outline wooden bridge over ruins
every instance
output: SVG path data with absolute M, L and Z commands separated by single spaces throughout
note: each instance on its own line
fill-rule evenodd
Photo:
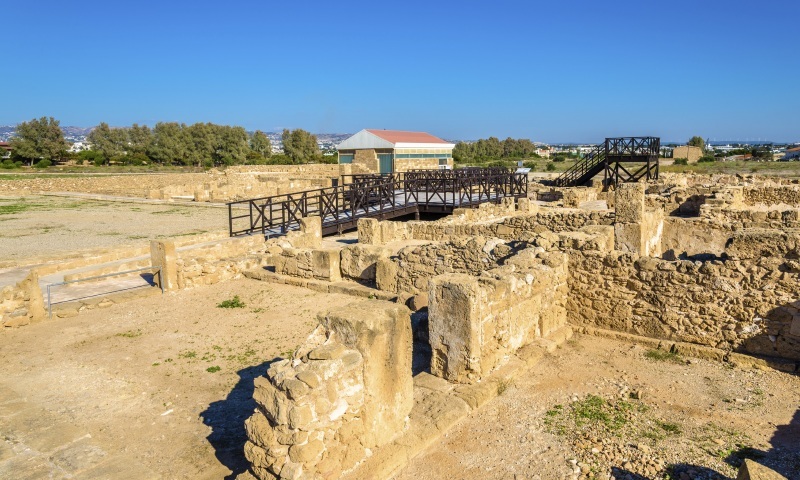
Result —
M 328 235 L 356 228 L 359 218 L 388 219 L 413 214 L 418 217 L 420 213 L 450 213 L 456 208 L 470 208 L 486 202 L 498 203 L 505 197 L 527 197 L 527 174 L 514 172 L 504 168 L 465 168 L 453 170 L 414 170 L 402 173 L 383 175 L 373 174 L 345 176 L 346 184 L 288 194 L 232 202 L 228 203 L 230 236 L 261 234 L 269 237 L 285 235 L 288 231 L 299 229 L 299 219 L 309 216 L 320 216 L 322 220 L 322 235 Z
M 621 137 L 619 138 L 606 138 L 604 143 L 597 145 L 583 158 L 557 178 L 554 183 L 557 187 L 568 187 L 584 185 L 602 171 L 604 174 L 604 185 L 625 182 L 635 182 L 646 176 L 647 180 L 658 179 L 659 165 L 660 137 Z

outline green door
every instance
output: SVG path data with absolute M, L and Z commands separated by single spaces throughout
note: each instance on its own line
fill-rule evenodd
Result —
M 389 174 L 393 172 L 393 154 L 378 154 L 379 164 L 379 174 Z

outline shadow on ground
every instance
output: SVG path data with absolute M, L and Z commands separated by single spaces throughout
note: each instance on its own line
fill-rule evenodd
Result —
M 244 456 L 244 445 L 247 439 L 244 425 L 244 421 L 251 415 L 256 406 L 253 396 L 255 378 L 264 375 L 271 364 L 278 359 L 274 359 L 255 366 L 245 368 L 237 372 L 240 378 L 238 382 L 224 400 L 211 403 L 206 410 L 200 414 L 204 424 L 212 428 L 212 432 L 207 438 L 214 449 L 216 457 L 221 463 L 233 472 L 224 479 L 232 480 L 247 470 L 249 464 Z

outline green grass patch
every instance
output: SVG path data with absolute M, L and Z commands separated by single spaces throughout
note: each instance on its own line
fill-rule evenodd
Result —
M 684 362 L 683 358 L 678 354 L 674 352 L 670 352 L 656 349 L 652 349 L 645 352 L 644 357 L 654 361 L 669 362 L 680 364 L 683 364 Z
M 207 372 L 211 373 L 215 373 L 221 370 L 221 367 L 217 366 L 211 366 L 206 369 Z
M 241 301 L 240 297 L 237 295 L 231 299 L 225 300 L 217 304 L 217 308 L 226 308 L 230 309 L 235 308 L 245 308 L 246 304 Z
M 668 422 L 660 421 L 657 420 L 656 423 L 662 430 L 669 434 L 676 435 L 681 434 L 681 429 L 677 424 Z

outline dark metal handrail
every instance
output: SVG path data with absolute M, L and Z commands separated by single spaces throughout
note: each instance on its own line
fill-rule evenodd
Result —
M 415 171 L 382 176 L 357 176 L 348 184 L 281 195 L 229 202 L 229 234 L 233 236 L 260 232 L 265 235 L 279 235 L 298 228 L 300 218 L 317 215 L 321 217 L 323 228 L 352 223 L 362 217 L 384 217 L 394 212 L 405 211 L 411 208 L 424 211 L 435 207 L 438 211 L 492 201 L 498 201 L 504 197 L 527 197 L 527 175 L 513 173 L 506 169 L 484 169 L 480 172 L 471 169 L 469 173 L 454 171 Z

